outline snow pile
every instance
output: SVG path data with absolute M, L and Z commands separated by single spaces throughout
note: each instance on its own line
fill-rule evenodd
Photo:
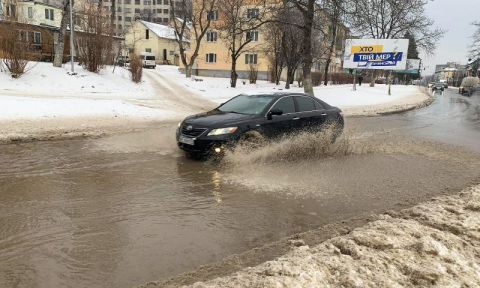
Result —
M 267 262 L 256 267 L 245 269 L 231 276 L 216 279 L 203 283 L 196 283 L 190 287 L 196 288 L 211 287 L 412 287 L 416 286 L 455 287 L 477 287 L 480 281 L 480 184 L 464 191 L 458 195 L 441 197 L 398 213 L 393 212 L 388 215 L 381 215 L 379 219 L 344 236 L 333 238 L 315 247 L 301 246 L 276 260 Z
M 161 120 L 166 119 L 178 118 L 179 116 L 176 112 L 172 111 L 148 108 L 128 103 L 123 100 L 101 100 L 89 99 L 67 98 L 38 98 L 20 97 L 0 96 L 0 121 L 5 120 L 33 119 L 46 118 L 69 117 L 91 117 L 114 118 L 118 117 L 125 118 L 136 118 Z
M 18 79 L 12 79 L 8 73 L 0 73 L 0 95 L 17 96 L 54 97 L 73 97 L 103 99 L 148 99 L 154 97 L 154 89 L 144 81 L 137 85 L 130 80 L 130 75 L 127 69 L 120 67 L 116 67 L 113 74 L 113 67 L 108 67 L 97 73 L 90 72 L 77 65 L 75 67 L 75 71 L 78 75 L 69 75 L 70 71 L 70 64 L 66 63 L 60 68 L 53 67 L 52 63 L 38 62 L 30 62 L 27 67 L 28 71 Z
M 417 86 L 410 86 L 396 85 L 392 86 L 392 95 L 388 96 L 388 89 L 387 85 L 376 85 L 370 88 L 368 84 L 361 86 L 357 86 L 357 91 L 353 91 L 352 85 L 319 86 L 314 88 L 315 95 L 320 99 L 330 104 L 344 109 L 347 114 L 357 115 L 364 114 L 375 114 L 374 111 L 381 112 L 388 112 L 394 110 L 401 110 L 410 108 L 420 104 L 429 97 L 420 92 Z M 162 65 L 157 68 L 160 73 L 169 77 L 189 88 L 191 91 L 199 94 L 218 103 L 222 103 L 239 94 L 297 92 L 303 93 L 303 88 L 294 85 L 290 90 L 285 90 L 283 85 L 276 85 L 267 81 L 259 81 L 255 84 L 249 84 L 247 80 L 239 79 L 236 88 L 231 88 L 229 84 L 230 79 L 226 78 L 200 77 L 193 77 L 190 80 L 178 71 L 178 67 Z

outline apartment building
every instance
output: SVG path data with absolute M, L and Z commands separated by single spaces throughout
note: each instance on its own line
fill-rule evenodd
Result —
M 104 5 L 108 7 L 112 11 L 114 11 L 114 23 L 117 35 L 124 35 L 134 24 L 136 20 L 143 20 L 149 22 L 167 25 L 170 23 L 171 18 L 171 11 L 170 0 L 108 0 L 104 1 Z M 177 2 L 174 2 L 174 7 Z
M 198 56 L 192 68 L 193 74 L 201 76 L 218 77 L 230 77 L 231 65 L 231 58 L 228 45 L 221 36 L 222 31 L 217 27 L 220 27 L 222 22 L 222 16 L 220 11 L 216 10 L 209 14 L 205 13 L 205 18 L 210 17 L 211 21 L 211 28 L 206 34 L 201 43 Z M 261 80 L 268 80 L 270 76 L 273 65 L 267 51 L 268 41 L 267 33 L 270 33 L 264 25 L 258 28 L 247 32 L 243 35 L 243 41 L 250 38 L 250 42 L 243 48 L 243 51 L 237 61 L 236 68 L 239 79 L 247 79 L 252 68 L 258 71 L 257 77 Z M 331 55 L 331 62 L 329 68 L 329 72 L 336 72 L 343 71 L 342 66 L 344 43 L 349 31 L 344 25 L 338 25 L 335 40 L 335 45 Z M 245 5 L 242 9 L 241 13 L 245 18 L 262 17 L 262 9 L 255 5 Z M 323 37 L 316 40 L 321 43 L 321 50 L 325 51 L 332 40 L 332 31 L 326 26 L 324 33 L 320 33 Z M 312 64 L 312 71 L 319 71 L 324 72 L 325 62 L 325 52 L 321 57 L 313 57 L 317 60 Z M 317 17 L 326 17 L 321 11 Z M 192 47 L 195 47 L 195 39 L 192 39 Z M 201 0 L 194 0 L 194 8 L 197 2 Z M 323 20 L 328 23 L 327 19 Z

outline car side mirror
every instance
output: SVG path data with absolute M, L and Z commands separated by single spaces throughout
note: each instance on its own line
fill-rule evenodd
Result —
M 267 115 L 267 119 L 270 120 L 273 118 L 271 117 L 275 115 L 279 116 L 283 114 L 283 111 L 279 109 L 273 109 L 269 111 Z

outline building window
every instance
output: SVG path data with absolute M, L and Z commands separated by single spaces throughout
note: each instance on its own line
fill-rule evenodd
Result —
M 151 0 L 144 0 L 143 3 L 145 5 L 151 5 Z
M 12 17 L 16 17 L 16 6 L 12 4 L 8 5 L 6 5 L 6 15 Z
M 145 48 L 145 52 L 151 53 L 152 51 L 152 49 L 150 48 Z
M 135 8 L 135 13 L 140 13 L 140 9 L 139 8 Z
M 168 3 L 169 5 L 168 0 L 164 0 L 164 5 L 168 5 Z
M 39 45 L 41 45 L 41 33 L 39 32 L 33 32 L 33 43 Z
M 166 14 L 170 13 L 169 12 L 169 10 L 167 9 L 163 9 L 163 13 Z
M 169 18 L 163 18 L 163 22 L 168 23 L 169 22 Z
M 169 50 L 169 55 L 174 55 L 175 52 L 171 50 L 170 52 Z
M 122 12 L 122 7 L 118 7 L 117 10 L 117 12 Z
M 145 39 L 149 39 L 149 31 L 147 28 L 145 31 Z
M 118 0 L 117 3 L 120 4 L 122 3 L 122 0 Z
M 131 17 L 125 17 L 125 21 L 127 22 L 131 22 Z
M 120 23 L 118 26 L 118 30 L 122 30 L 122 25 Z
M 208 31 L 206 34 L 207 38 L 207 42 L 216 42 L 217 40 L 217 32 L 213 31 Z
M 162 9 L 157 9 L 157 13 L 162 13 Z
M 53 22 L 54 18 L 54 10 L 52 9 L 45 9 L 45 19 L 52 20 Z
M 216 54 L 214 53 L 207 53 L 206 56 L 206 63 L 216 63 Z
M 257 8 L 253 8 L 251 9 L 247 9 L 247 18 L 258 18 L 259 14 L 259 9 Z
M 211 20 L 213 21 L 218 20 L 218 11 L 216 10 L 212 11 L 208 11 L 207 14 L 207 20 Z
M 140 0 L 135 0 L 135 5 L 140 5 Z
M 131 0 L 124 0 L 124 4 L 131 4 Z
M 127 13 L 131 13 L 131 8 L 129 7 L 125 8 L 124 7 L 124 12 Z
M 246 34 L 246 38 L 247 42 L 249 40 L 253 42 L 259 41 L 258 40 L 258 31 L 254 30 L 252 31 L 247 31 Z
M 33 18 L 33 8 L 32 7 L 28 7 L 28 18 L 31 19 Z
M 257 64 L 257 54 L 245 54 L 245 64 Z
M 122 16 L 118 16 L 117 19 L 121 21 L 122 20 Z

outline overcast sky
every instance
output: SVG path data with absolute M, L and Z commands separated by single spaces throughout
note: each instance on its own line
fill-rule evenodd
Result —
M 434 20 L 436 26 L 446 31 L 444 37 L 439 41 L 438 46 L 433 56 L 423 56 L 427 73 L 433 73 L 436 64 L 443 64 L 449 61 L 453 61 L 465 64 L 468 59 L 468 47 L 472 41 L 471 37 L 475 30 L 471 23 L 475 21 L 480 21 L 480 0 L 434 0 L 427 5 L 426 10 L 428 16 Z

